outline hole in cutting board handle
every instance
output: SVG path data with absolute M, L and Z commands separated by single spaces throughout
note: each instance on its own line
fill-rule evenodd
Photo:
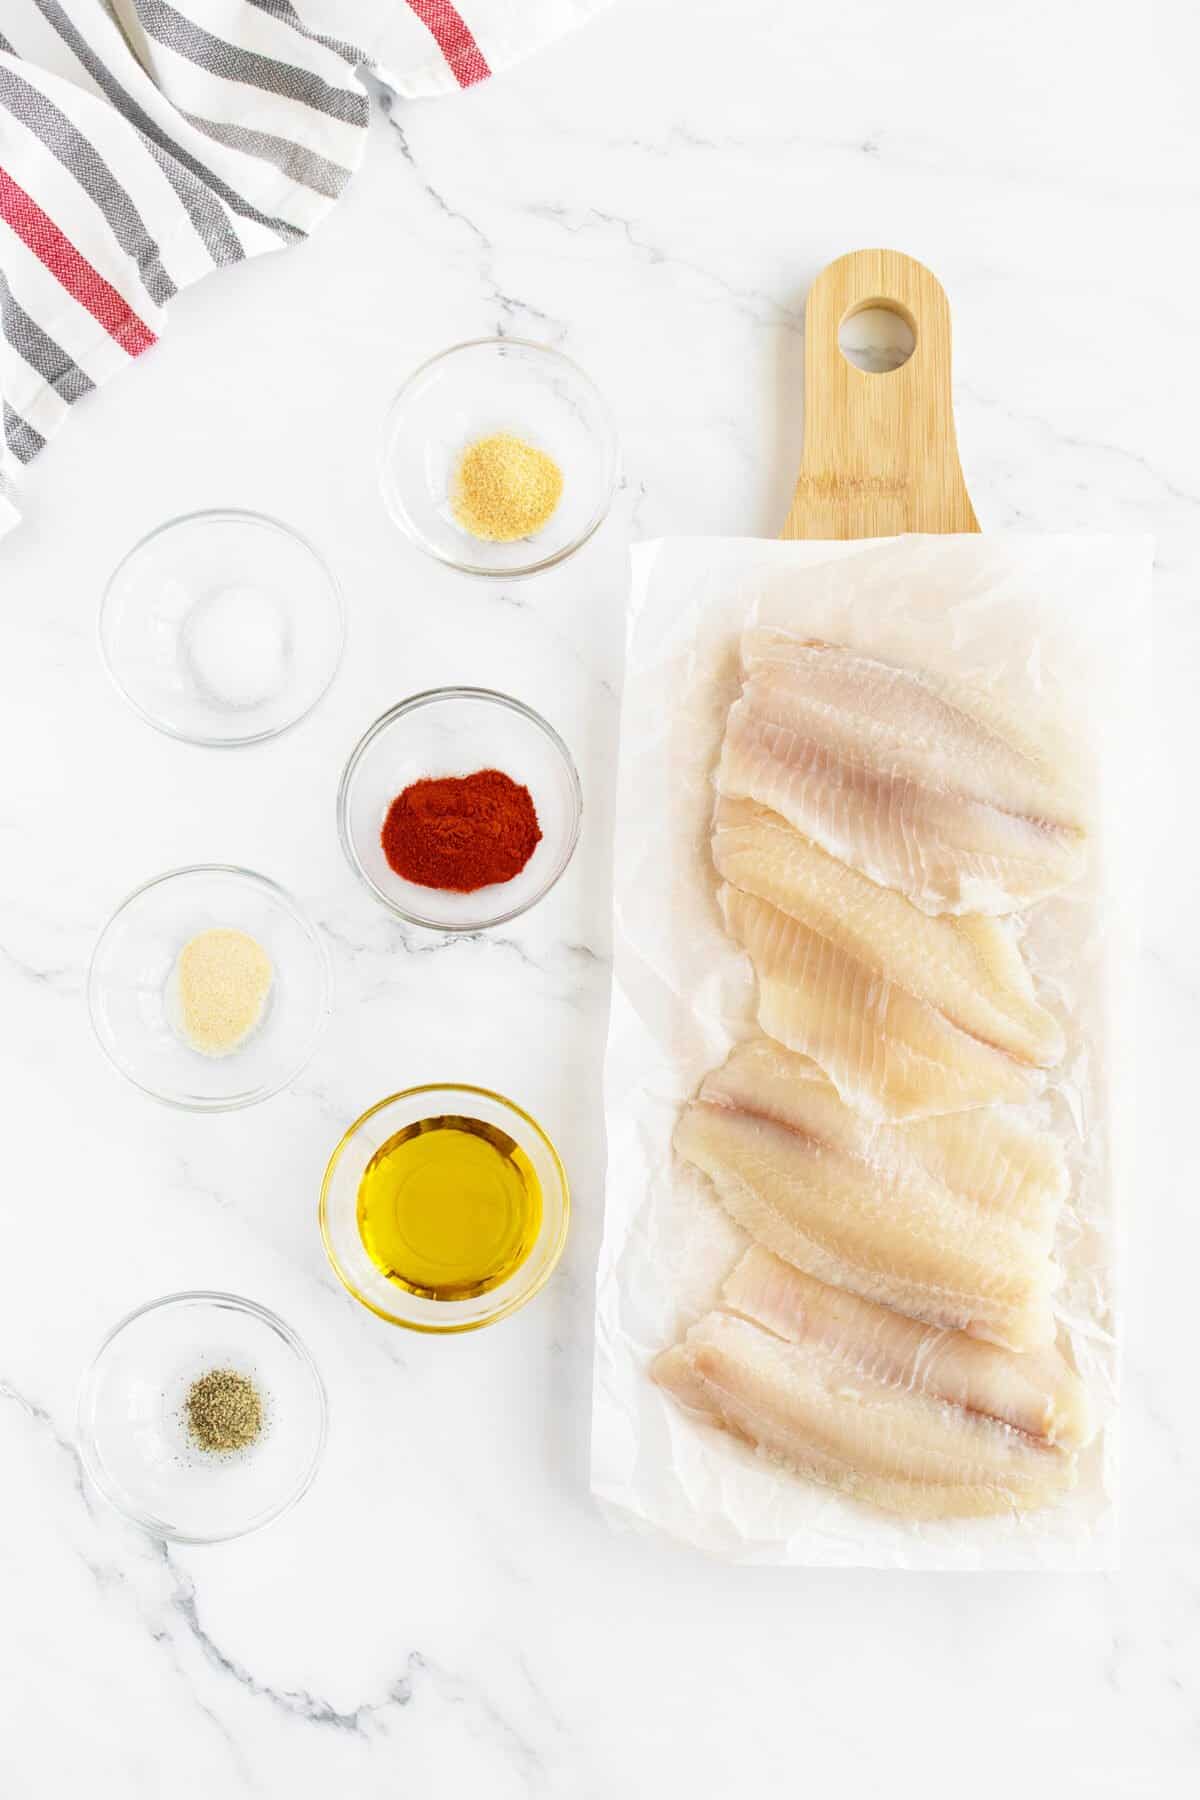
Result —
M 869 374 L 882 374 L 894 372 L 908 362 L 917 346 L 914 320 L 894 302 L 876 299 L 863 302 L 852 308 L 843 316 L 838 329 L 838 345 L 842 355 L 852 365 Z

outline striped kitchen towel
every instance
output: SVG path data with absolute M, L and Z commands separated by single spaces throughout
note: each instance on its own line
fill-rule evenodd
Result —
M 365 65 L 399 96 L 422 97 L 471 86 L 596 11 L 605 0 L 235 0 L 1 0 L 0 28 L 0 536 L 16 522 L 19 476 L 77 401 L 156 342 L 172 295 L 209 271 L 305 237 L 336 200 L 363 154 L 369 102 L 356 72 Z

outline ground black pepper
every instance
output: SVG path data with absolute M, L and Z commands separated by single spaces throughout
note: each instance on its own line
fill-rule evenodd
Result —
M 188 1431 L 192 1441 L 201 1449 L 212 1454 L 227 1454 L 247 1447 L 259 1437 L 263 1423 L 263 1403 L 257 1388 L 247 1377 L 227 1368 L 209 1370 L 193 1382 L 186 1397 L 185 1410 Z

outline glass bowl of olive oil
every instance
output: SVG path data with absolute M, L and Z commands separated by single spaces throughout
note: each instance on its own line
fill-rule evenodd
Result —
M 550 1139 L 531 1116 L 502 1096 L 476 1086 L 433 1084 L 410 1089 L 378 1102 L 350 1127 L 332 1154 L 322 1186 L 319 1221 L 330 1262 L 348 1292 L 381 1318 L 414 1330 L 443 1334 L 475 1329 L 510 1315 L 547 1282 L 565 1245 L 570 1206 L 566 1173 Z

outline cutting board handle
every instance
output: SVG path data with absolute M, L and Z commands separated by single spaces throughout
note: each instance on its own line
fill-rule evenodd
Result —
M 806 301 L 804 439 L 801 470 L 782 537 L 836 539 L 889 536 L 907 532 L 977 532 L 979 527 L 959 463 L 952 401 L 950 308 L 942 287 L 924 265 L 896 251 L 870 250 L 848 253 L 825 268 L 812 285 Z M 838 345 L 839 330 L 847 317 L 877 306 L 901 315 L 915 335 L 914 351 L 901 367 L 882 373 L 866 372 L 848 361 Z

